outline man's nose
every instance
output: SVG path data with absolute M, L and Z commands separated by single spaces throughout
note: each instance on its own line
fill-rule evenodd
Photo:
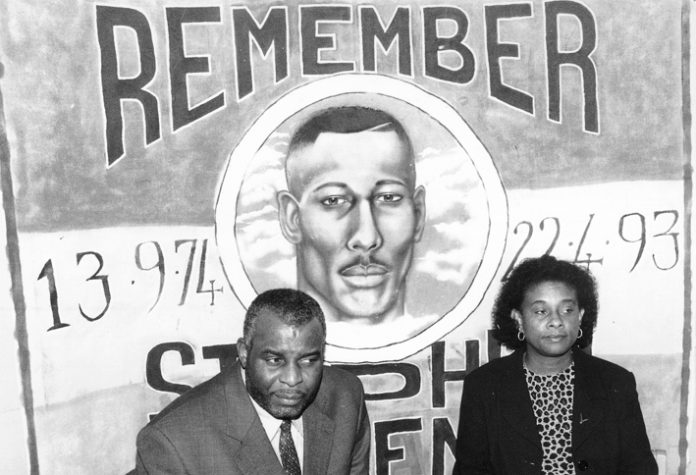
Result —
M 302 382 L 303 379 L 301 370 L 297 364 L 293 363 L 288 363 L 283 367 L 280 378 L 280 381 L 285 384 L 292 387 Z
M 367 252 L 379 248 L 382 244 L 382 238 L 377 225 L 370 200 L 361 200 L 354 210 L 354 221 L 352 233 L 349 239 L 348 244 L 349 249 L 357 251 Z

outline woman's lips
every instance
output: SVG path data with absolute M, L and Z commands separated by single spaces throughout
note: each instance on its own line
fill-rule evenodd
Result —
M 545 338 L 551 341 L 556 342 L 563 340 L 568 336 L 565 334 L 554 334 L 552 335 L 548 335 L 543 338 Z

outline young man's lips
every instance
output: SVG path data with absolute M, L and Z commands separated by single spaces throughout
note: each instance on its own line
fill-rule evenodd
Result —
M 382 284 L 386 278 L 388 273 L 388 269 L 382 265 L 374 264 L 370 264 L 366 266 L 360 265 L 354 265 L 343 269 L 340 273 L 348 285 L 357 289 L 371 289 Z
M 376 264 L 370 264 L 366 266 L 362 265 L 355 265 L 344 268 L 341 272 L 342 276 L 353 277 L 360 277 L 377 276 L 386 274 L 387 270 L 384 266 Z

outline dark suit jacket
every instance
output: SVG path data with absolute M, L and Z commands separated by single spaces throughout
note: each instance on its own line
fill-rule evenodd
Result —
M 237 362 L 210 380 L 192 389 L 170 404 L 138 434 L 136 472 L 140 474 L 269 475 L 283 475 L 283 470 L 243 384 L 240 366 Z M 321 384 L 315 399 L 303 414 L 304 447 L 303 464 L 303 475 L 346 474 L 367 474 L 369 465 L 370 427 L 365 405 L 363 388 L 357 377 L 343 370 L 326 366 L 324 370 Z
M 543 454 L 523 370 L 523 351 L 517 351 L 511 355 L 490 362 L 466 376 L 461 404 L 454 474 L 539 475 Z M 611 475 L 617 474 L 654 475 L 658 473 L 655 460 L 651 452 L 632 374 L 619 366 L 574 349 L 575 381 L 572 430 L 572 451 L 576 473 Z

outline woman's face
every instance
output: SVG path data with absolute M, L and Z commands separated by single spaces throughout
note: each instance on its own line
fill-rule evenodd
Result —
M 553 357 L 560 357 L 566 355 L 571 349 L 578 337 L 580 323 L 584 312 L 579 306 L 575 289 L 562 282 L 552 281 L 545 281 L 529 287 L 525 294 L 520 310 L 512 310 L 512 318 L 517 321 L 519 329 L 525 334 L 527 350 L 530 356 Z

